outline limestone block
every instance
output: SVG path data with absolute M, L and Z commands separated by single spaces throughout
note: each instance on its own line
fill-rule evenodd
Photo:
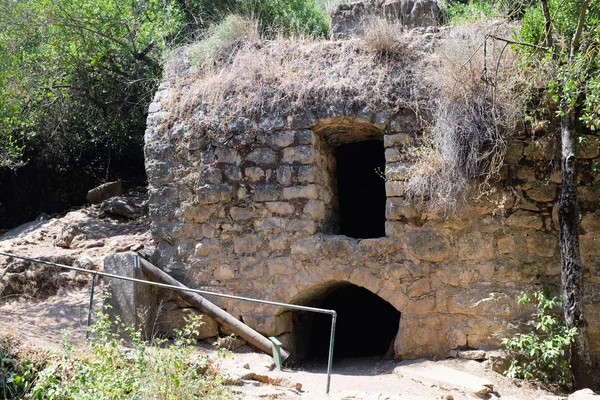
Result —
M 298 163 L 303 164 L 310 164 L 314 162 L 314 156 L 313 147 L 308 145 L 303 146 L 289 147 L 284 149 L 282 161 L 288 164 Z
M 383 284 L 381 277 L 373 270 L 368 268 L 360 267 L 354 270 L 349 277 L 348 281 L 358 286 L 363 287 L 367 289 L 373 293 L 378 293 Z
M 396 181 L 386 181 L 385 183 L 386 195 L 388 197 L 402 197 L 404 194 L 404 189 L 405 185 L 404 182 Z
M 542 202 L 551 202 L 555 200 L 557 191 L 557 186 L 553 183 L 549 183 L 544 185 L 535 185 L 530 189 L 526 191 L 527 196 L 533 201 Z
M 196 196 L 199 205 L 205 205 L 217 203 L 227 203 L 231 201 L 233 195 L 231 187 L 226 185 L 220 184 L 205 184 L 198 187 Z
M 535 233 L 528 235 L 526 239 L 526 245 L 528 253 L 538 255 L 544 257 L 553 257 L 558 251 L 558 238 L 553 235 L 539 232 L 535 232 Z
M 265 173 L 263 169 L 260 167 L 246 167 L 244 171 L 244 175 L 245 175 L 247 179 L 253 182 L 256 182 L 260 180 L 265 177 Z
M 600 210 L 597 210 L 593 213 L 588 213 L 582 216 L 580 225 L 582 229 L 588 233 L 595 233 L 600 234 Z
M 328 237 L 323 241 L 322 246 L 323 254 L 324 252 L 326 258 L 340 258 L 344 259 L 351 255 L 355 251 L 356 247 L 356 240 L 354 239 L 342 236 L 334 236 L 332 237 Z
M 251 219 L 256 217 L 256 212 L 252 209 L 248 208 L 236 207 L 232 207 L 229 212 L 231 217 L 235 221 L 246 220 Z
M 262 245 L 261 241 L 256 234 L 248 234 L 246 235 L 237 237 L 233 240 L 234 252 L 237 254 L 243 255 L 247 254 L 251 254 L 257 251 L 258 247 Z
M 318 186 L 314 184 L 310 184 L 308 185 L 287 187 L 283 189 L 283 198 L 287 200 L 299 198 L 316 199 L 318 198 Z
M 382 286 L 377 295 L 388 302 L 398 310 L 398 311 L 403 312 L 404 309 L 409 302 L 409 298 L 404 293 L 398 286 L 389 280 L 385 280 Z
M 385 158 L 386 162 L 391 163 L 401 161 L 403 157 L 401 152 L 396 148 L 388 148 L 386 149 L 385 150 Z
M 306 204 L 303 210 L 304 213 L 314 220 L 320 220 L 324 218 L 325 214 L 325 206 L 323 202 L 318 200 L 314 200 L 310 199 Z
M 532 212 L 522 210 L 518 210 L 511 215 L 507 220 L 507 224 L 512 227 L 518 228 L 533 229 L 537 230 L 541 229 L 543 225 L 543 221 L 541 217 L 537 214 Z
M 527 182 L 534 182 L 536 179 L 535 171 L 533 168 L 527 167 L 518 167 L 517 170 L 517 178 L 523 180 Z
M 427 228 L 411 230 L 406 232 L 407 244 L 407 248 L 411 255 L 420 260 L 436 262 L 441 262 L 452 254 L 452 250 L 449 239 L 443 233 Z
M 257 148 L 250 153 L 246 156 L 246 160 L 250 162 L 254 163 L 258 165 L 266 165 L 273 164 L 277 162 L 278 158 L 277 154 L 272 150 L 268 148 Z
M 440 356 L 444 355 L 448 349 L 448 342 L 446 326 L 446 317 L 440 314 L 422 315 L 410 315 L 404 312 L 400 320 L 400 327 L 394 343 L 394 350 L 396 359 L 411 359 Z
M 315 140 L 314 134 L 312 130 L 301 130 L 296 132 L 296 136 L 299 144 L 302 145 L 313 145 Z
M 310 235 L 316 233 L 317 227 L 316 223 L 313 221 L 309 221 L 301 219 L 292 219 L 287 223 L 286 230 L 294 232 L 302 232 L 306 233 Z
M 294 206 L 291 204 L 287 202 L 267 202 L 265 204 L 268 210 L 272 212 L 277 214 L 284 215 L 293 214 L 295 210 Z
M 260 121 L 258 126 L 260 130 L 267 131 L 271 131 L 280 129 L 284 128 L 285 124 L 285 120 L 281 117 L 277 117 L 273 118 L 266 118 Z
M 407 290 L 407 294 L 409 298 L 417 298 L 426 294 L 430 292 L 431 290 L 430 280 L 427 278 L 423 278 L 415 281 L 409 286 Z
M 294 143 L 294 131 L 283 131 L 281 132 L 276 132 L 269 134 L 268 138 L 268 142 L 273 146 L 282 148 L 290 146 Z
M 452 289 L 448 294 L 448 304 L 449 312 L 453 314 L 474 315 L 481 316 L 510 317 L 514 316 L 516 305 L 516 300 L 520 292 L 515 289 L 506 289 L 502 291 L 492 291 L 489 287 L 470 285 L 467 289 L 459 288 Z
M 294 262 L 291 258 L 287 257 L 277 257 L 271 259 L 267 261 L 267 263 L 269 274 L 273 276 L 278 275 L 296 273 L 296 266 Z
M 194 250 L 194 256 L 199 257 L 204 257 L 210 254 L 215 254 L 219 252 L 220 248 L 219 244 L 205 238 L 204 240 L 196 244 Z
M 477 232 L 471 232 L 461 236 L 458 241 L 458 252 L 460 260 L 489 260 L 493 258 L 494 254 L 494 241 L 492 237 L 483 236 Z
M 268 185 L 258 185 L 254 190 L 252 194 L 252 199 L 257 202 L 272 201 L 279 200 L 280 195 L 280 191 L 279 187 L 275 185 L 271 185 L 267 184 Z
M 412 141 L 412 137 L 406 133 L 398 133 L 396 134 L 388 134 L 384 135 L 384 147 L 389 148 L 399 146 L 403 146 L 408 144 Z
M 515 241 L 513 236 L 505 236 L 507 237 L 502 237 L 498 239 L 497 243 L 498 251 L 503 254 L 507 254 L 513 252 L 515 248 Z
M 234 149 L 226 147 L 218 147 L 214 153 L 216 157 L 218 162 L 223 163 L 229 164 L 240 165 L 241 161 L 241 158 L 237 151 Z
M 226 177 L 228 179 L 232 181 L 238 181 L 242 179 L 242 175 L 241 170 L 239 167 L 232 165 L 224 165 L 222 169 L 223 173 Z
M 220 169 L 218 169 L 211 165 L 206 165 L 208 166 L 203 166 L 200 170 L 199 174 L 198 185 L 207 184 L 221 184 L 223 181 L 223 175 Z
M 299 182 L 304 183 L 313 183 L 317 181 L 319 171 L 315 166 L 311 165 L 302 165 L 298 167 L 298 175 L 297 177 Z
M 292 312 L 286 312 L 276 316 L 276 317 L 266 315 L 246 314 L 243 315 L 244 323 L 259 332 L 266 336 L 277 336 L 292 331 Z
M 285 185 L 289 185 L 292 181 L 292 168 L 289 166 L 279 166 L 276 171 L 277 179 L 278 183 L 285 186 Z
M 419 213 L 415 206 L 408 201 L 402 198 L 392 197 L 386 199 L 386 220 L 410 220 L 419 217 Z
M 285 218 L 275 217 L 267 218 L 260 220 L 256 220 L 254 223 L 254 227 L 256 231 L 280 230 L 284 229 L 287 224 L 289 220 Z
M 426 296 L 428 297 L 421 298 L 414 300 L 409 301 L 409 302 L 404 309 L 404 313 L 414 315 L 421 315 L 434 313 L 436 308 L 436 298 L 433 296 Z
M 152 326 L 157 310 L 157 292 L 154 287 L 114 278 L 104 278 L 104 283 L 110 296 L 104 299 L 105 304 L 110 305 L 108 312 L 112 319 L 117 316 L 127 325 L 133 324 L 136 328 L 141 329 L 144 334 L 148 335 L 152 333 Z M 124 276 L 143 280 L 147 279 L 136 261 L 137 255 L 132 252 L 126 252 L 109 255 L 104 260 L 104 271 L 111 274 Z
M 310 128 L 313 124 L 317 122 L 317 118 L 312 112 L 308 111 L 303 111 L 288 118 L 289 126 L 292 130 L 306 129 Z
M 214 278 L 220 281 L 223 280 L 230 280 L 235 278 L 235 270 L 232 266 L 226 265 L 221 265 L 215 269 L 214 274 Z
M 579 201 L 584 204 L 589 208 L 600 204 L 600 197 L 599 192 L 596 188 L 592 187 L 579 186 L 577 189 L 577 196 Z

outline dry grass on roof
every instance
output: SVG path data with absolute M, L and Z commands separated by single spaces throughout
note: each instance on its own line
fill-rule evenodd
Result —
M 351 111 L 355 113 L 366 108 L 379 112 L 395 112 L 413 101 L 414 83 L 412 79 L 414 66 L 420 59 L 417 40 L 397 28 L 382 26 L 386 31 L 388 44 L 382 43 L 381 35 L 372 35 L 373 40 L 368 38 L 337 42 L 304 40 L 234 41 L 229 43 L 209 62 L 196 63 L 188 70 L 182 67 L 185 57 L 175 57 L 167 70 L 167 77 L 172 87 L 179 87 L 180 99 L 172 103 L 181 117 L 203 123 L 223 123 L 237 117 L 243 117 L 258 121 L 264 117 L 284 116 L 309 109 L 318 115 L 332 108 L 344 115 Z M 188 60 L 194 60 L 194 49 L 192 45 L 188 50 Z M 183 80 L 180 71 L 189 71 Z

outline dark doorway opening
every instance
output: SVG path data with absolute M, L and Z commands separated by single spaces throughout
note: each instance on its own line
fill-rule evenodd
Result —
M 400 314 L 391 304 L 364 288 L 345 282 L 337 282 L 327 290 L 321 291 L 318 298 L 313 298 L 308 304 L 321 308 L 337 310 L 338 315 L 335 338 L 334 359 L 382 356 L 387 354 L 399 328 Z M 328 356 L 331 327 L 331 315 L 297 312 L 294 318 L 294 329 L 296 340 L 296 355 L 298 361 L 313 361 L 317 362 L 326 361 Z
M 338 193 L 340 234 L 355 238 L 375 238 L 385 236 L 385 205 L 386 201 L 385 184 L 383 177 L 385 166 L 384 146 L 382 140 L 369 140 L 339 145 L 336 150 L 337 185 Z

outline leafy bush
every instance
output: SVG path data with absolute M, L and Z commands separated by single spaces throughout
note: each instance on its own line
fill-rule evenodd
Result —
M 18 354 L 19 348 L 19 342 L 10 334 L 0 338 L 0 398 L 5 399 L 13 399 L 22 398 L 31 388 L 37 378 L 39 369 L 41 369 L 43 362 L 33 362 L 27 357 L 22 357 Z
M 66 337 L 62 344 L 63 352 L 61 361 L 53 364 L 41 371 L 35 385 L 25 397 L 27 399 L 45 400 L 94 399 L 186 399 L 227 398 L 227 393 L 210 359 L 206 356 L 195 356 L 192 345 L 194 341 L 191 337 L 196 331 L 201 322 L 198 318 L 187 320 L 188 324 L 183 330 L 177 332 L 174 341 L 155 339 L 152 347 L 141 339 L 141 333 L 116 321 L 113 325 L 106 314 L 100 313 L 91 330 L 93 339 L 89 342 L 91 353 L 80 356 L 75 355 Z M 125 346 L 121 334 L 129 336 L 129 344 Z
M 569 388 L 572 383 L 571 367 L 568 361 L 568 351 L 570 344 L 574 342 L 577 334 L 576 328 L 568 329 L 562 316 L 559 312 L 562 308 L 562 300 L 556 297 L 550 297 L 548 290 L 533 292 L 533 299 L 536 303 L 537 311 L 534 315 L 536 325 L 534 330 L 529 333 L 519 333 L 511 338 L 505 338 L 502 342 L 513 359 L 506 375 L 513 378 L 519 378 L 529 380 L 539 380 L 545 383 L 555 383 L 565 388 Z M 533 300 L 524 292 L 519 299 L 519 304 L 528 304 Z

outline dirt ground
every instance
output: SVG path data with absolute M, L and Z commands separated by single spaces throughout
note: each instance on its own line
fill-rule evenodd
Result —
M 479 398 L 513 400 L 555 399 L 560 398 L 531 384 L 513 381 L 489 369 L 487 363 L 460 359 L 420 360 L 398 363 L 392 360 L 380 358 L 346 359 L 334 363 L 330 394 L 326 396 L 326 366 L 317 364 L 282 371 L 272 370 L 273 363 L 270 357 L 243 345 L 229 358 L 220 360 L 223 373 L 230 377 L 232 398 L 237 399 L 378 399 L 475 399 Z M 102 259 L 108 254 L 152 245 L 146 220 L 128 222 L 99 217 L 98 208 L 89 208 L 71 212 L 60 218 L 32 222 L 0 236 L 0 251 L 35 257 L 66 255 L 76 260 L 85 260 L 91 269 L 102 269 Z M 62 287 L 52 296 L 42 298 L 14 295 L 4 296 L 0 292 L 0 334 L 10 333 L 35 346 L 58 350 L 63 330 L 70 331 L 70 341 L 77 346 L 84 346 L 91 283 L 87 282 L 78 288 Z M 56 240 L 70 226 L 76 226 L 78 234 L 69 247 L 56 247 Z M 473 388 L 482 382 L 493 387 L 486 395 L 475 396 Z M 0 255 L 0 279 L 8 275 L 8 261 Z M 217 356 L 215 348 L 209 344 L 201 344 L 200 350 Z M 101 297 L 95 295 L 94 309 L 101 308 Z M 95 291 L 101 293 L 100 286 Z

